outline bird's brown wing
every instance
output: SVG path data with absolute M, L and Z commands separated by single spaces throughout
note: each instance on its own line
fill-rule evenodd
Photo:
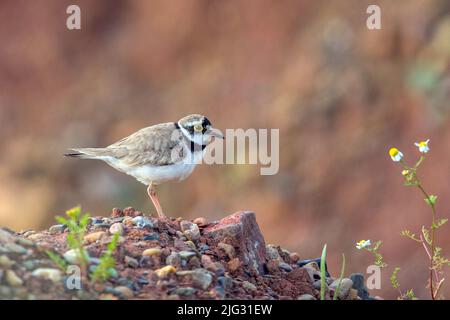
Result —
M 121 140 L 105 148 L 110 152 L 110 155 L 118 160 L 123 164 L 132 167 L 147 165 L 161 166 L 170 165 L 180 161 L 186 156 L 182 146 L 182 136 L 179 130 L 176 128 L 174 123 L 164 123 L 144 128 Z

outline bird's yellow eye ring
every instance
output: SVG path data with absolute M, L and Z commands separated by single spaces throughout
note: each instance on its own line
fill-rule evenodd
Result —
M 202 132 L 203 130 L 203 129 L 202 125 L 199 124 L 194 126 L 194 131 L 197 132 Z

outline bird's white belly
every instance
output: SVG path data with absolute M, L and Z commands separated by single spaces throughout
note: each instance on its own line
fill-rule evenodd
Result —
M 136 168 L 126 173 L 134 177 L 142 183 L 147 185 L 151 183 L 158 184 L 167 181 L 173 180 L 177 180 L 181 181 L 190 175 L 195 168 L 196 164 L 188 163 L 184 163 L 182 162 L 177 164 L 162 166 L 144 166 Z

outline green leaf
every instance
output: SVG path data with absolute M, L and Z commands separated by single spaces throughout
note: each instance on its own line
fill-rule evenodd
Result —
M 56 215 L 55 220 L 61 224 L 66 225 L 68 224 L 68 220 L 63 217 L 59 216 L 57 216 Z
M 428 205 L 433 206 L 435 205 L 437 200 L 437 196 L 433 195 L 430 195 L 429 197 L 425 199 L 425 201 Z
M 52 252 L 53 251 L 46 250 L 45 252 L 49 257 L 62 271 L 66 272 L 67 267 L 67 263 L 62 257 L 57 254 Z
M 401 235 L 409 238 L 417 242 L 421 243 L 422 241 L 418 238 L 417 237 L 415 234 L 408 230 L 403 230 L 402 232 L 401 230 Z
M 411 289 L 409 289 L 405 294 L 406 298 L 410 300 L 417 300 L 417 297 L 415 295 L 413 290 Z
M 327 244 L 325 244 L 322 251 L 321 260 L 321 267 L 320 265 L 321 273 L 321 287 L 320 294 L 321 300 L 325 300 L 326 288 L 326 258 Z
M 435 229 L 437 229 L 446 223 L 447 223 L 448 219 L 447 218 L 444 218 L 440 219 L 434 222 L 433 227 Z
M 390 278 L 390 280 L 391 284 L 394 289 L 398 289 L 400 286 L 398 280 L 398 274 L 401 269 L 398 267 L 396 267 L 393 272 Z

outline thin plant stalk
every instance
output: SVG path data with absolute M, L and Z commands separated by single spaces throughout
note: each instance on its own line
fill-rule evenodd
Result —
M 346 255 L 342 254 L 342 263 L 340 276 L 339 280 L 338 285 L 334 293 L 333 300 L 337 300 L 337 298 L 339 295 L 339 293 L 341 288 L 342 278 L 343 280 L 346 264 L 345 256 Z

